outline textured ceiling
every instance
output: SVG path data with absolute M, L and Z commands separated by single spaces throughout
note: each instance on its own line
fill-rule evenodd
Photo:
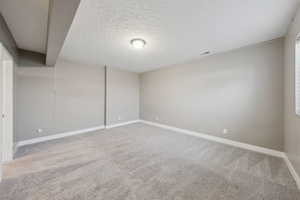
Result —
M 298 5 L 298 0 L 189 0 L 183 1 L 163 0 L 82 0 L 62 50 L 60 56 L 70 60 L 88 64 L 107 65 L 138 72 L 142 72 L 201 57 L 201 53 L 207 50 L 216 53 L 280 37 L 284 35 L 291 20 L 294 15 Z M 131 39 L 138 37 L 147 40 L 147 45 L 144 50 L 139 51 L 132 48 L 129 43 Z
M 47 36 L 47 25 L 49 4 L 49 0 L 0 0 L 0 11 L 5 19 L 11 32 L 14 37 L 19 48 L 38 52 L 45 53 L 46 42 Z

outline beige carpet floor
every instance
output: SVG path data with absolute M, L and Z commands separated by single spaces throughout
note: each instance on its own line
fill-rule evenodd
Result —
M 0 200 L 6 200 L 132 200 L 293 200 L 300 199 L 300 195 L 294 181 L 282 159 L 208 141 L 194 137 L 142 124 L 133 124 L 126 126 L 105 130 L 23 147 L 18 150 L 16 160 L 4 166 L 4 179 L 0 186 Z

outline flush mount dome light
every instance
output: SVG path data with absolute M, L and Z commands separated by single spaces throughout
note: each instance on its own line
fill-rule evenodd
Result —
M 204 52 L 203 52 L 199 55 L 206 55 L 210 54 L 210 51 L 206 51 Z
M 132 46 L 136 49 L 143 49 L 145 47 L 146 43 L 146 41 L 142 39 L 138 38 L 134 38 L 136 39 L 132 39 L 130 42 Z

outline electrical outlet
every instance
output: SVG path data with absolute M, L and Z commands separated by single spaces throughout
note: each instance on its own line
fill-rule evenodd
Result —
M 224 134 L 228 134 L 228 129 L 223 129 L 222 133 Z
M 118 120 L 120 121 L 121 120 L 121 116 L 118 116 Z
M 155 120 L 158 121 L 159 121 L 159 117 L 157 116 L 155 116 Z
M 35 131 L 40 134 L 41 133 L 43 132 L 43 129 L 40 128 Z

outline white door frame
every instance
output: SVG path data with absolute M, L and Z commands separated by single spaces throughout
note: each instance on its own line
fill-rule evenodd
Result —
M 1 98 L 0 103 L 0 155 L 0 163 L 12 161 L 13 157 L 13 84 L 14 66 L 14 62 L 12 57 L 2 44 L 0 42 L 0 82 L 1 80 L 0 87 L 0 93 L 1 91 L 0 98 Z M 2 172 L 1 165 L 0 168 L 0 179 L 1 181 Z
M 2 154 L 3 150 L 2 143 L 3 139 L 2 138 L 3 123 L 2 116 L 0 118 L 0 183 L 2 179 Z M 1 42 L 0 45 L 0 78 L 2 79 L 3 74 L 2 61 L 3 48 Z M 2 95 L 2 81 L 0 81 L 0 113 L 2 114 L 2 98 L 3 100 Z
M 13 84 L 14 66 L 14 62 L 12 57 L 2 44 L 0 42 L 0 183 L 2 179 L 2 163 L 10 161 L 13 159 Z
M 0 183 L 2 179 L 2 163 L 10 161 L 13 159 L 13 84 L 14 66 L 14 62 L 12 57 L 2 44 L 0 42 Z
M 8 162 L 12 160 L 13 160 L 13 88 L 14 66 L 14 62 L 12 57 L 9 53 L 5 48 L 3 48 L 2 61 L 2 65 L 3 75 L 2 73 L 3 81 L 3 90 L 2 95 L 3 93 L 2 110 L 2 116 L 3 126 L 2 131 L 3 129 L 2 136 L 2 161 L 4 162 Z

